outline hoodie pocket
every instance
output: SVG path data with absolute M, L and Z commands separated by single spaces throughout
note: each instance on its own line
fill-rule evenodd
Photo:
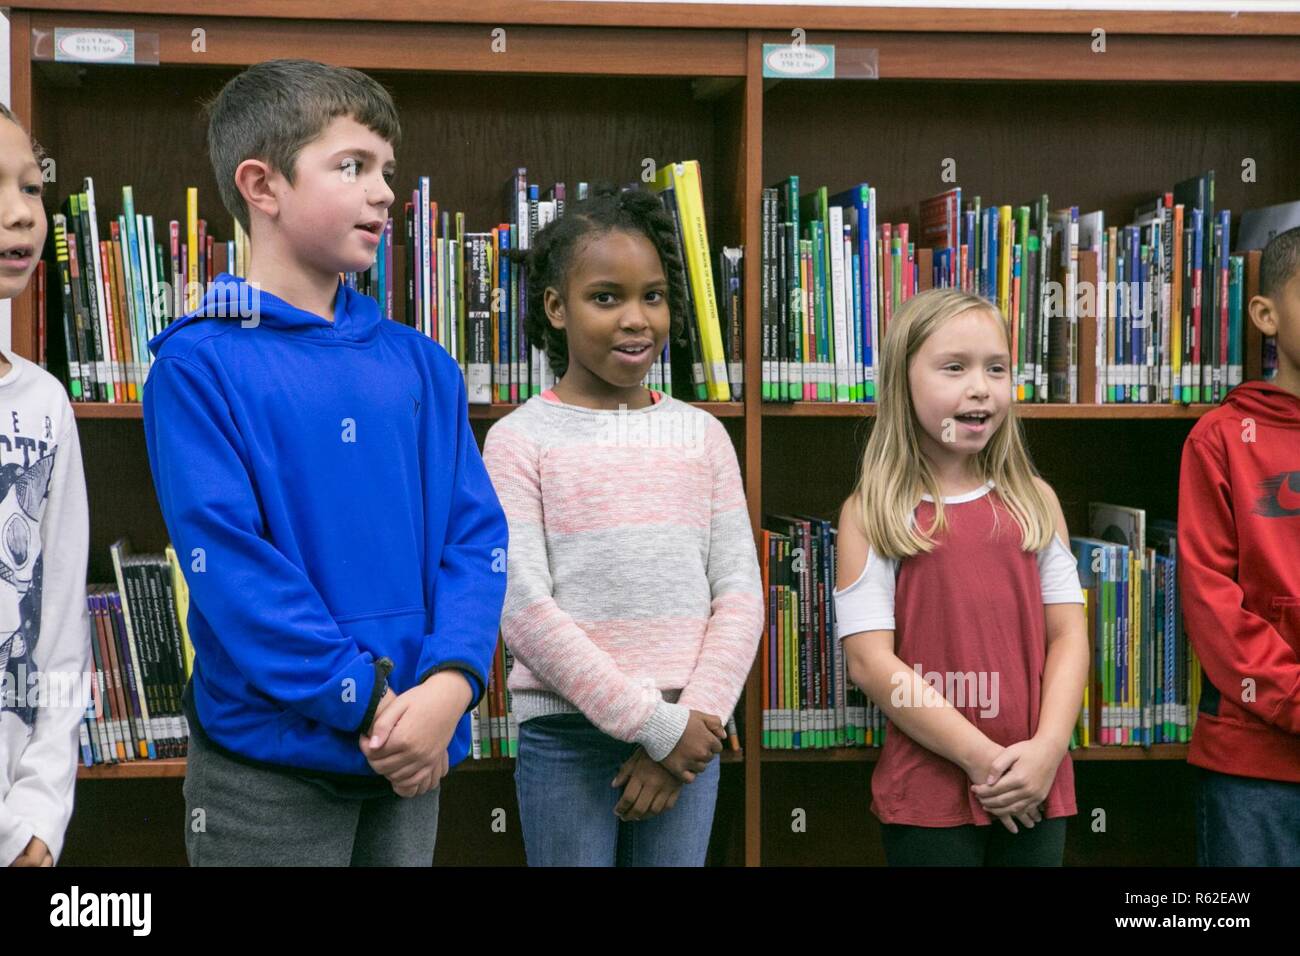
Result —
M 399 694 L 414 684 L 416 668 L 424 646 L 426 613 L 422 606 L 404 607 L 339 615 L 334 618 L 342 633 L 351 637 L 362 650 L 370 652 L 375 659 L 386 657 L 393 661 L 393 668 L 388 677 L 389 685 Z
M 414 685 L 417 665 L 424 645 L 426 614 L 422 605 L 336 615 L 334 619 L 343 633 L 351 638 L 360 650 L 369 652 L 374 662 L 386 657 L 394 664 L 387 676 L 389 687 L 399 694 Z M 289 765 L 301 765 L 301 755 L 313 749 L 314 741 L 326 739 L 337 732 L 288 707 L 275 721 L 275 730 L 280 762 Z M 370 700 L 374 688 L 372 684 L 348 689 L 364 705 Z M 347 772 L 362 772 L 358 769 Z

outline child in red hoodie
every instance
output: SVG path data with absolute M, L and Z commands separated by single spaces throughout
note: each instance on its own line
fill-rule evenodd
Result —
M 1250 318 L 1260 331 L 1277 339 L 1278 370 L 1275 382 L 1246 382 L 1231 390 L 1223 405 L 1204 415 L 1191 430 L 1182 455 L 1179 518 L 1179 581 L 1187 634 L 1203 666 L 1205 680 L 1188 760 L 1200 769 L 1196 811 L 1198 864 L 1206 866 L 1300 866 L 1300 227 L 1275 236 L 1262 253 L 1259 293 L 1249 303 Z

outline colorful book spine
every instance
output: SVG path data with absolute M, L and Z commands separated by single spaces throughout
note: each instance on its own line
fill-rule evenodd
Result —
M 691 160 L 664 166 L 656 178 L 656 188 L 663 189 L 671 185 L 675 190 L 688 268 L 688 276 L 696 306 L 702 338 L 702 345 L 709 398 L 716 401 L 729 401 L 731 397 L 726 370 L 726 355 L 722 342 L 720 316 L 712 277 L 711 258 L 705 220 L 699 162 Z

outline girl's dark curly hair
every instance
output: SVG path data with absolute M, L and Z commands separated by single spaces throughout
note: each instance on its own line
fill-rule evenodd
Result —
M 670 338 L 679 341 L 683 333 L 686 302 L 685 272 L 673 219 L 655 194 L 639 188 L 620 189 L 610 184 L 592 186 L 587 198 L 568 207 L 563 215 L 538 231 L 529 250 L 511 250 L 510 259 L 526 266 L 526 294 L 525 331 L 529 344 L 544 351 L 557 378 L 564 374 L 568 363 L 567 337 L 563 330 L 552 327 L 546 316 L 544 302 L 545 290 L 549 287 L 564 293 L 575 252 L 587 236 L 618 230 L 644 235 L 656 249 L 667 280 L 668 304 L 671 319 Z

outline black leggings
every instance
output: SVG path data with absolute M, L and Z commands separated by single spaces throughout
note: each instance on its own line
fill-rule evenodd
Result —
M 1041 820 L 1029 829 L 1018 823 L 1019 834 L 1013 834 L 999 821 L 983 826 L 925 827 L 896 824 L 882 824 L 882 838 L 887 861 L 889 866 L 1061 866 L 1066 832 L 1066 817 Z

